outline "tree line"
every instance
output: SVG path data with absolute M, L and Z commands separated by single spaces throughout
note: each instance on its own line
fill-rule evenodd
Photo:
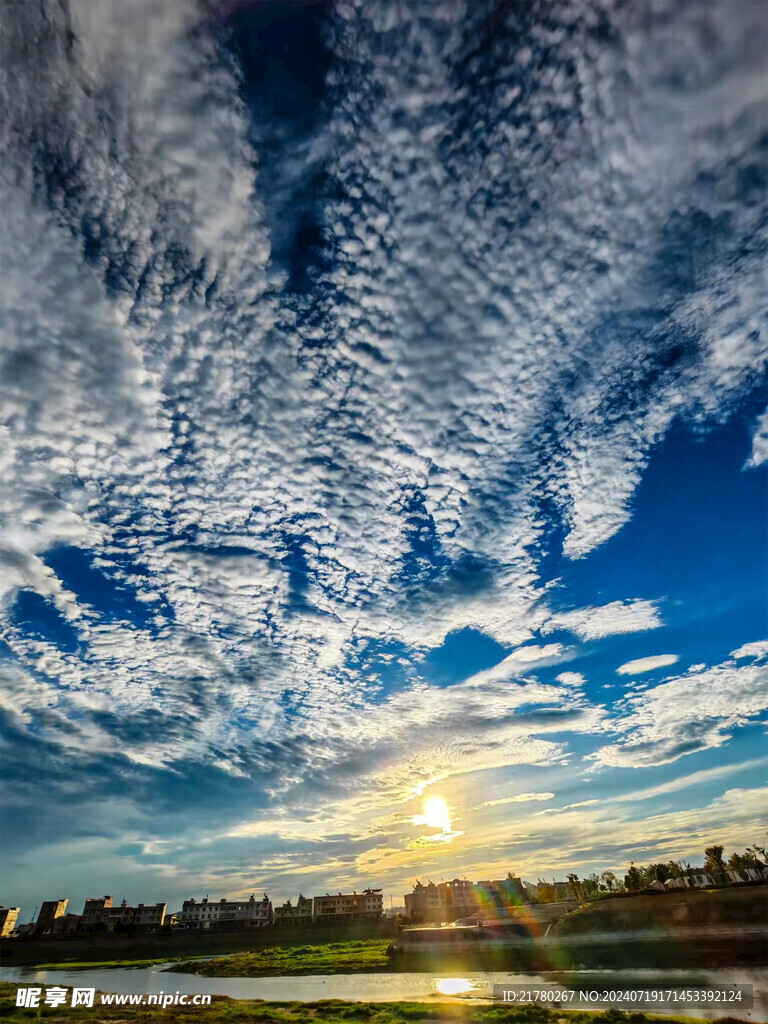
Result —
M 646 888 L 654 882 L 664 883 L 673 878 L 677 878 L 703 871 L 708 873 L 755 868 L 762 870 L 768 857 L 765 847 L 756 845 L 746 848 L 743 852 L 733 851 L 726 861 L 724 854 L 724 845 L 716 844 L 706 848 L 704 852 L 704 864 L 702 868 L 692 868 L 691 864 L 683 860 L 651 863 L 644 866 L 631 863 L 622 881 L 613 871 L 607 870 L 598 875 L 594 873 L 582 879 L 573 873 L 567 875 L 573 897 L 590 899 L 600 895 L 624 891 L 636 891 Z

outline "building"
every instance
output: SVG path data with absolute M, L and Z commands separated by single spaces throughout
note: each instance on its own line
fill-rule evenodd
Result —
M 186 928 L 206 928 L 233 929 L 263 927 L 272 924 L 273 912 L 271 901 L 265 893 L 261 901 L 256 901 L 253 893 L 248 900 L 236 901 L 228 901 L 225 897 L 218 901 L 212 901 L 207 897 L 199 902 L 194 899 L 184 901 L 178 917 L 178 926 Z
M 52 931 L 52 935 L 56 936 L 71 935 L 76 933 L 80 930 L 81 920 L 81 915 L 70 913 L 58 916 L 54 921 Z
M 81 929 L 85 931 L 104 931 L 129 930 L 152 931 L 158 929 L 164 924 L 166 908 L 166 903 L 147 904 L 141 903 L 136 906 L 129 906 L 124 899 L 118 907 L 113 906 L 112 896 L 86 899 L 81 919 Z
M 479 897 L 473 883 L 465 879 L 454 878 L 453 880 L 441 884 L 445 891 L 447 907 L 452 914 L 455 910 L 457 916 L 462 916 L 478 907 Z
M 293 905 L 289 899 L 283 905 L 274 907 L 274 926 L 293 926 L 311 924 L 313 911 L 313 902 L 311 898 L 304 897 L 300 892 L 296 905 Z
M 511 875 L 504 879 L 478 881 L 474 883 L 458 878 L 437 884 L 430 882 L 426 885 L 417 882 L 412 893 L 405 895 L 405 914 L 413 921 L 432 923 L 452 922 L 485 911 L 502 911 L 506 913 L 512 908 L 531 903 L 530 897 L 522 880 Z
M 485 908 L 507 909 L 530 903 L 530 898 L 522 880 L 511 876 L 504 879 L 489 881 L 477 881 L 474 886 L 476 895 L 481 906 Z
M 752 867 L 737 869 L 729 869 L 725 872 L 726 878 L 726 884 L 743 884 L 749 882 L 757 882 L 765 880 L 759 868 Z M 715 876 L 713 876 L 719 885 L 721 881 Z
M 640 891 L 645 892 L 665 891 L 665 885 L 657 879 L 655 879 L 646 886 Z
M 51 934 L 53 930 L 55 920 L 65 914 L 68 906 L 68 899 L 57 899 L 59 900 L 44 901 L 41 906 L 33 933 L 35 938 L 39 938 Z
M 689 888 L 687 877 L 674 877 L 666 880 L 664 884 L 665 889 L 669 890 L 676 889 L 685 889 Z
M 417 881 L 412 893 L 406 894 L 404 898 L 406 914 L 412 921 L 427 922 L 449 922 L 466 916 L 479 909 L 481 897 L 474 885 L 469 881 L 456 878 L 450 881 L 437 884 L 430 881 L 426 886 Z
M 575 894 L 570 881 L 555 881 L 547 882 L 539 879 L 537 886 L 537 898 L 539 903 L 549 903 L 575 901 L 580 898 L 577 892 Z
M 431 880 L 426 886 L 417 880 L 412 893 L 405 894 L 404 899 L 406 917 L 415 922 L 437 921 L 448 920 L 445 916 L 445 900 L 442 892 Z
M 690 885 L 694 888 L 708 888 L 713 886 L 713 882 L 712 879 L 708 873 L 701 871 L 693 871 L 688 876 Z
M 106 909 L 106 922 L 108 931 L 128 929 L 142 931 L 153 931 L 159 929 L 164 923 L 167 904 L 163 902 L 152 904 L 139 903 L 135 906 L 129 906 L 124 899 L 119 907 L 111 907 Z
M 339 893 L 335 895 L 315 896 L 313 902 L 313 915 L 315 922 L 322 921 L 333 923 L 362 919 L 380 919 L 383 915 L 383 903 L 382 890 L 368 888 L 359 893 L 345 894 Z
M 111 896 L 107 895 L 103 897 L 86 899 L 81 917 L 81 928 L 85 931 L 98 931 L 105 930 L 107 925 L 107 910 L 112 908 L 113 901 Z
M 20 907 L 4 907 L 0 906 L 0 937 L 7 937 L 11 935 L 15 929 L 18 916 L 20 911 Z

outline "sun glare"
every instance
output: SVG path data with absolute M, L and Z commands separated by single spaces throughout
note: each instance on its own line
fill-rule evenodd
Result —
M 446 801 L 440 797 L 430 797 L 425 804 L 425 813 L 421 819 L 424 824 L 429 827 L 439 829 L 447 832 L 451 830 L 449 810 Z
M 470 980 L 463 978 L 445 978 L 437 981 L 436 988 L 439 993 L 449 996 L 463 994 L 472 991 L 475 987 Z

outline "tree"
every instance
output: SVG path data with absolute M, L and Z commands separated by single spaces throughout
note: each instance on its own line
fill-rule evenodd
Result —
M 744 853 L 733 852 L 730 856 L 727 865 L 729 869 L 741 870 L 749 868 L 755 868 L 762 869 L 764 866 L 756 855 L 755 849 L 751 847 L 746 849 Z
M 724 849 L 723 845 L 718 844 L 709 847 L 705 849 L 705 870 L 710 871 L 721 872 L 725 870 L 725 863 L 723 859 L 723 853 Z
M 567 878 L 569 885 L 569 890 L 570 894 L 574 900 L 582 900 L 584 897 L 584 888 L 577 874 L 573 873 L 568 873 Z
M 586 899 L 594 898 L 600 890 L 600 877 L 594 873 L 585 878 L 582 883 L 584 894 Z
M 606 870 L 602 873 L 601 878 L 609 892 L 613 892 L 617 881 L 616 875 L 611 871 Z
M 727 863 L 728 869 L 735 870 L 741 870 L 753 866 L 752 858 L 746 853 L 739 853 L 734 851 L 730 856 Z
M 666 865 L 666 869 L 668 873 L 667 878 L 679 878 L 683 876 L 683 869 L 680 863 L 670 860 Z
M 672 876 L 670 872 L 668 864 L 659 862 L 650 864 L 647 868 L 641 870 L 645 884 L 648 885 L 655 881 L 662 883 L 666 882 Z
M 632 863 L 625 877 L 624 882 L 625 888 L 630 891 L 638 891 L 642 886 L 642 878 L 639 870 Z

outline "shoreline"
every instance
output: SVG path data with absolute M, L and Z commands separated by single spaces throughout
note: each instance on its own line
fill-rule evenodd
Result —
M 625 1022 L 631 1024 L 713 1024 L 706 1019 L 669 1013 L 605 1010 L 580 1010 L 530 1005 L 507 1009 L 491 1003 L 467 1003 L 456 997 L 451 1002 L 443 996 L 428 1003 L 407 1001 L 397 1002 L 359 1002 L 334 999 L 309 1002 L 249 1000 L 236 1000 L 226 996 L 213 996 L 209 1005 L 156 1007 L 124 1005 L 103 1005 L 98 998 L 104 993 L 98 992 L 93 1007 L 81 1008 L 41 1006 L 33 1011 L 15 1007 L 17 985 L 0 981 L 0 1018 L 9 1024 L 26 1024 L 33 1016 L 50 1024 L 69 1024 L 73 1021 L 101 1021 L 124 1024 L 149 1021 L 165 1024 L 174 1021 L 220 1021 L 225 1024 L 234 1020 L 281 1024 L 302 1024 L 310 1019 L 317 1024 L 348 1024 L 352 1019 L 376 1024 L 420 1024 L 437 1020 L 447 1024 L 513 1024 L 596 1024 Z M 752 1019 L 743 1024 L 763 1024 Z
M 637 934 L 630 943 L 582 936 L 485 951 L 453 951 L 411 952 L 387 956 L 390 940 L 356 940 L 350 943 L 306 942 L 301 945 L 274 944 L 258 948 L 194 953 L 98 959 L 37 957 L 20 959 L 2 957 L 2 967 L 32 971 L 49 970 L 139 969 L 166 965 L 167 973 L 192 974 L 203 977 L 239 977 L 244 978 L 321 975 L 480 971 L 533 973 L 581 970 L 657 970 L 669 968 L 696 970 L 764 967 L 768 961 L 768 933 L 746 928 L 741 934 L 730 930 L 720 935 L 680 936 Z

